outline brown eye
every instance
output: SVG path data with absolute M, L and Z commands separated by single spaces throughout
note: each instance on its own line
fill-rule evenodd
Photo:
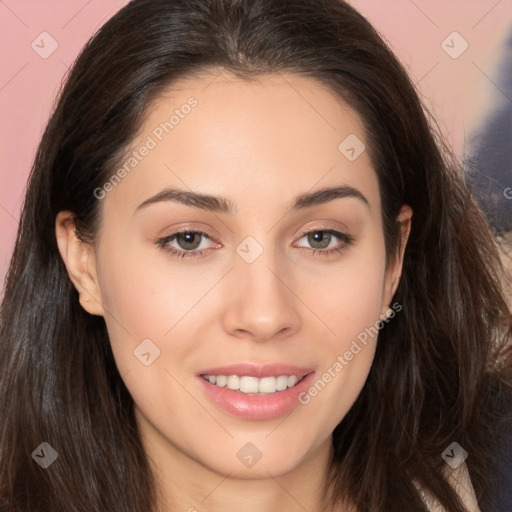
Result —
M 198 248 L 201 242 L 201 234 L 196 232 L 184 232 L 180 233 L 177 233 L 174 237 L 178 245 L 184 250 L 194 250 Z
M 162 239 L 157 241 L 157 245 L 173 255 L 179 257 L 200 257 L 208 247 L 203 247 L 199 250 L 203 240 L 210 240 L 209 236 L 205 233 L 200 231 L 184 230 L 172 234 Z
M 313 231 L 308 233 L 307 238 L 308 236 L 308 243 L 310 243 L 314 249 L 324 249 L 328 247 L 331 241 L 333 235 L 326 231 Z M 319 245 L 315 248 L 316 243 Z
M 301 239 L 307 239 L 307 244 L 311 247 L 309 250 L 314 255 L 331 255 L 334 253 L 339 253 L 352 244 L 356 239 L 350 235 L 331 229 L 314 229 L 310 231 L 303 233 Z M 301 245 L 299 247 L 305 250 L 309 249 Z M 336 245 L 336 238 L 338 242 Z

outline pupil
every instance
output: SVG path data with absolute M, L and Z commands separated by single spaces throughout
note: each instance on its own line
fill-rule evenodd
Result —
M 181 235 L 183 242 L 179 245 L 182 245 L 184 249 L 195 249 L 194 245 L 196 246 L 199 244 L 194 244 L 194 238 L 196 237 L 196 233 L 180 233 L 180 237 Z M 188 247 L 191 245 L 193 247 Z
M 312 241 L 318 243 L 319 241 L 321 245 L 322 246 L 318 248 L 326 248 L 329 244 L 330 238 L 330 234 L 322 231 L 315 231 L 317 232 L 312 232 L 310 235 L 312 239 L 310 242 Z M 324 242 L 324 238 L 325 236 L 325 240 Z

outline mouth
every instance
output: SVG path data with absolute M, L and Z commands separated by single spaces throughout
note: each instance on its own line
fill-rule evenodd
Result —
M 261 378 L 244 375 L 200 375 L 203 379 L 220 388 L 225 388 L 252 396 L 275 394 L 295 386 L 304 379 L 306 375 L 286 375 L 272 376 Z
M 235 416 L 253 420 L 264 420 L 278 417 L 290 412 L 299 404 L 299 396 L 308 389 L 314 380 L 315 372 L 312 368 L 305 368 L 284 364 L 257 365 L 250 363 L 241 363 L 221 367 L 205 369 L 198 373 L 196 377 L 208 399 L 223 411 Z

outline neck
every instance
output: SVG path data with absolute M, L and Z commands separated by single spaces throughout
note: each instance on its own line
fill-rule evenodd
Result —
M 284 510 L 306 510 L 310 512 L 325 512 L 326 508 L 323 493 L 323 483 L 332 455 L 332 443 L 330 437 L 316 450 L 286 474 L 272 474 L 268 471 L 266 476 L 258 478 L 234 478 L 228 474 L 221 474 L 197 460 L 192 458 L 161 436 L 143 436 L 143 440 L 155 477 L 159 498 L 158 512 L 184 511 L 191 512 L 220 512 L 244 510 L 244 512 L 280 512 Z

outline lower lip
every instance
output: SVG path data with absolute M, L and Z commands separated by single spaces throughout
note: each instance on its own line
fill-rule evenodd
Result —
M 225 411 L 231 414 L 248 419 L 259 420 L 264 420 L 278 417 L 287 413 L 293 409 L 300 403 L 298 397 L 310 387 L 314 379 L 315 371 L 304 377 L 299 383 L 292 387 L 272 394 L 258 395 L 250 395 L 224 387 L 222 388 L 210 383 L 201 376 L 197 377 L 201 383 L 208 397 L 218 406 Z

